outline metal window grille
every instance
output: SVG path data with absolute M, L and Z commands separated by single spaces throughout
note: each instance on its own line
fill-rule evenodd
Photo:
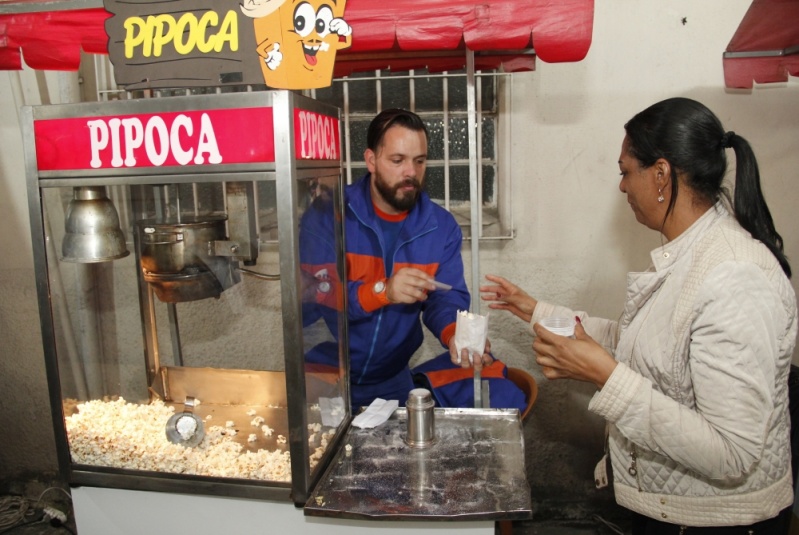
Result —
M 345 78 L 335 79 L 330 87 L 309 91 L 310 96 L 343 109 L 343 139 L 347 182 L 351 183 L 366 171 L 363 155 L 369 122 L 381 110 L 396 107 L 409 109 L 420 115 L 425 122 L 429 133 L 426 189 L 431 198 L 453 214 L 461 226 L 467 239 L 471 237 L 471 204 L 469 166 L 470 162 L 467 113 L 467 75 L 465 71 L 429 73 L 422 69 L 396 73 L 379 71 L 356 74 Z M 476 74 L 475 93 L 477 120 L 477 163 L 478 185 L 476 202 L 480 205 L 480 239 L 505 239 L 513 236 L 512 220 L 510 216 L 510 193 L 500 151 L 503 145 L 502 116 L 507 116 L 507 74 L 493 72 Z
M 329 88 L 304 91 L 309 96 L 341 108 L 343 118 L 343 153 L 347 183 L 351 183 L 367 171 L 362 155 L 366 147 L 366 132 L 370 121 L 381 110 L 393 107 L 410 109 L 420 115 L 425 122 L 429 133 L 426 190 L 433 200 L 452 213 L 461 227 L 466 239 L 470 239 L 473 227 L 479 229 L 479 239 L 508 239 L 514 236 L 511 208 L 511 186 L 508 157 L 505 148 L 509 146 L 510 74 L 495 72 L 479 72 L 475 74 L 474 100 L 477 117 L 476 123 L 477 197 L 474 201 L 480 205 L 478 225 L 472 226 L 472 218 L 469 169 L 470 161 L 468 134 L 468 77 L 465 70 L 430 74 L 424 69 L 403 72 L 376 71 L 335 79 Z M 126 92 L 118 89 L 113 82 L 113 65 L 104 57 L 94 61 L 98 100 L 125 98 L 160 97 L 242 91 L 255 91 L 269 89 L 262 85 Z

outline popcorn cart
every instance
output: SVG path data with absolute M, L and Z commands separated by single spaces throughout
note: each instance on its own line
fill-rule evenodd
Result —
M 254 92 L 25 108 L 26 163 L 41 323 L 60 467 L 71 484 L 304 501 L 349 422 L 345 295 L 338 286 L 343 277 L 339 111 L 289 92 Z M 339 349 L 339 366 L 315 366 L 305 361 L 305 353 L 316 344 L 335 344 Z M 326 236 L 301 232 L 300 220 L 309 209 L 328 219 Z M 302 267 L 301 250 L 325 250 L 327 262 L 310 273 Z M 324 321 L 315 308 L 325 306 Z
M 266 91 L 23 108 L 23 131 L 34 257 L 44 350 L 59 466 L 72 488 L 77 518 L 104 519 L 113 515 L 128 527 L 161 511 L 159 527 L 177 532 L 216 533 L 223 529 L 203 514 L 219 506 L 236 511 L 238 532 L 250 532 L 243 520 L 253 515 L 252 525 L 281 525 L 277 518 L 290 516 L 286 530 L 298 528 L 297 518 L 285 508 L 264 505 L 291 501 L 308 516 L 325 517 L 322 524 L 298 524 L 303 532 L 330 531 L 329 519 L 472 520 L 452 528 L 493 532 L 493 521 L 528 518 L 531 510 L 518 411 L 436 409 L 441 438 L 430 451 L 413 451 L 403 440 L 406 410 L 399 409 L 382 428 L 362 430 L 351 426 L 347 330 L 339 110 L 287 91 Z M 314 356 L 338 354 L 338 362 Z M 110 533 L 108 526 L 84 531 Z

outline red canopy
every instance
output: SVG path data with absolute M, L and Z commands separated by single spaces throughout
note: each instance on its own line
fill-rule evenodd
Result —
M 350 49 L 340 51 L 336 63 L 336 75 L 341 76 L 357 70 L 373 70 L 381 68 L 400 70 L 424 66 L 431 70 L 450 70 L 464 67 L 464 47 L 475 51 L 475 69 L 503 67 L 508 72 L 534 70 L 536 56 L 548 63 L 579 61 L 585 57 L 591 44 L 593 24 L 593 0 L 526 0 L 393 0 L 387 5 L 375 0 L 348 0 L 345 15 L 353 30 L 353 43 Z
M 732 88 L 753 88 L 753 82 L 764 83 L 786 81 L 789 75 L 794 76 L 799 75 L 799 0 L 754 0 L 725 51 L 723 61 L 726 86 Z
M 0 14 L 0 70 L 22 69 L 22 54 L 27 65 L 33 69 L 52 70 L 77 70 L 79 66 L 81 49 L 89 53 L 107 53 L 107 38 L 103 22 L 111 15 L 102 8 L 89 9 L 30 12 L 9 14 Z
M 536 56 L 547 62 L 567 62 L 583 60 L 591 44 L 593 21 L 593 0 L 426 0 L 392 0 L 385 4 L 376 0 L 347 0 L 345 18 L 353 29 L 352 47 L 338 53 L 335 76 L 341 76 L 355 71 L 388 68 L 399 70 L 427 67 L 431 70 L 450 70 L 464 67 L 465 47 L 475 50 L 475 69 L 503 67 L 508 72 L 534 69 Z M 0 69 L 22 69 L 22 58 L 30 68 L 48 70 L 78 70 L 81 50 L 91 53 L 107 53 L 107 38 L 103 22 L 111 15 L 100 7 L 84 9 L 57 9 L 58 3 L 49 3 L 50 11 L 27 11 L 19 6 L 37 6 L 36 2 L 1 2 L 0 7 Z

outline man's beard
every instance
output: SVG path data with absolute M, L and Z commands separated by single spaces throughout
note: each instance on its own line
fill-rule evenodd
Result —
M 395 209 L 401 212 L 408 211 L 414 207 L 419 197 L 422 190 L 422 183 L 415 179 L 409 178 L 394 186 L 386 184 L 379 173 L 375 172 L 373 178 L 378 191 L 385 202 Z M 409 185 L 414 185 L 414 190 L 407 192 L 400 193 L 399 189 Z

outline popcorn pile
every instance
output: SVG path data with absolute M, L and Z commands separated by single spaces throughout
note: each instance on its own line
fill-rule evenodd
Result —
M 232 437 L 237 433 L 230 425 L 206 427 L 206 436 L 198 446 L 190 448 L 168 442 L 165 432 L 166 423 L 174 413 L 174 408 L 158 400 L 148 404 L 129 403 L 120 398 L 113 401 L 94 400 L 78 404 L 78 412 L 65 418 L 72 461 L 81 464 L 194 475 L 240 478 L 287 482 L 291 480 L 290 455 L 288 451 L 248 450 Z M 317 464 L 335 431 L 331 430 L 322 434 L 321 444 L 308 459 L 312 468 Z M 271 436 L 273 430 L 264 424 L 261 430 L 265 436 Z M 251 422 L 256 427 L 262 424 L 262 419 Z
M 335 429 L 330 429 L 326 431 L 322 431 L 322 426 L 318 423 L 313 424 L 308 424 L 307 426 L 309 433 L 308 443 L 310 447 L 313 447 L 318 441 L 319 445 L 310 456 L 309 461 L 309 465 L 311 469 L 315 468 L 326 450 L 330 440 L 335 436 Z

